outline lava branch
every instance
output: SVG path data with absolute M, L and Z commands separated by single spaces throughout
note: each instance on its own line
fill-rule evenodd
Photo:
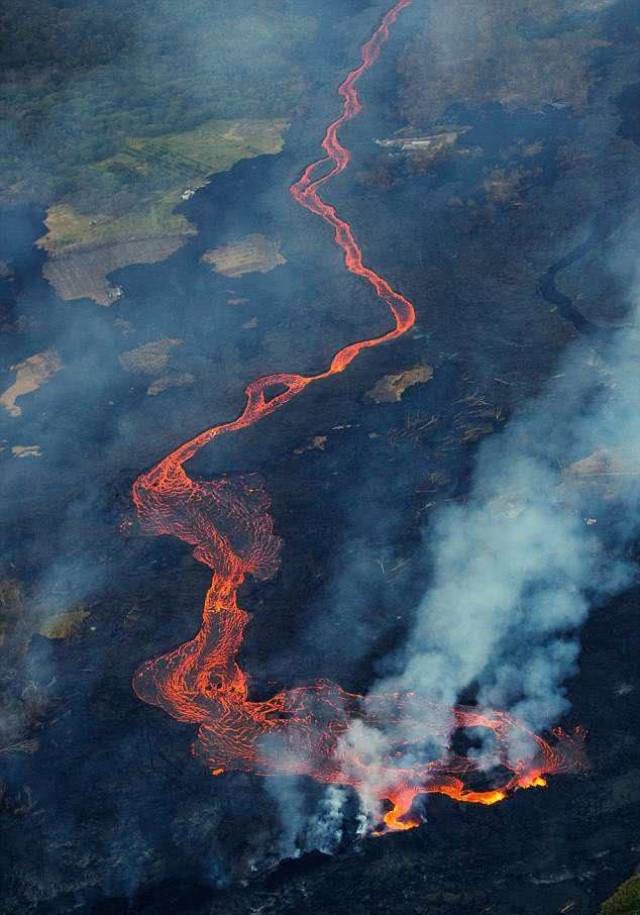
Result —
M 278 569 L 281 540 L 274 534 L 269 499 L 259 478 L 252 474 L 208 481 L 190 478 L 184 465 L 217 436 L 247 428 L 284 406 L 312 383 L 343 372 L 361 352 L 402 336 L 416 323 L 414 305 L 365 262 L 350 224 L 319 196 L 319 189 L 348 166 L 351 156 L 339 139 L 339 129 L 363 110 L 357 87 L 360 78 L 377 60 L 394 22 L 413 0 L 399 0 L 387 12 L 361 50 L 361 60 L 337 88 L 343 110 L 327 128 L 321 145 L 326 155 L 307 166 L 289 191 L 296 202 L 330 226 L 348 271 L 366 281 L 390 310 L 394 326 L 383 334 L 349 344 L 337 351 L 327 369 L 315 375 L 276 372 L 248 384 L 245 405 L 237 419 L 206 429 L 177 448 L 134 482 L 132 495 L 142 528 L 153 534 L 174 536 L 191 545 L 195 559 L 211 568 L 212 578 L 204 603 L 200 628 L 191 640 L 140 665 L 133 678 L 134 691 L 144 701 L 162 708 L 176 719 L 199 726 L 193 750 L 216 776 L 229 769 L 266 775 L 278 773 L 307 775 L 323 783 L 336 783 L 366 790 L 388 807 L 379 831 L 410 829 L 420 821 L 410 810 L 418 794 L 441 793 L 458 801 L 488 805 L 501 801 L 516 789 L 545 785 L 545 776 L 583 767 L 583 734 L 556 731 L 553 747 L 507 714 L 460 707 L 445 710 L 414 694 L 362 698 L 326 680 L 280 692 L 267 701 L 250 700 L 247 676 L 236 662 L 249 616 L 237 603 L 238 590 L 247 575 L 268 580 Z M 488 767 L 488 759 L 455 754 L 451 748 L 452 734 L 459 728 L 484 728 L 494 741 L 490 756 L 506 773 L 499 785 L 481 789 L 471 787 L 468 779 Z M 383 755 L 373 760 L 351 746 L 347 737 L 355 720 L 391 735 Z M 436 758 L 422 759 L 407 739 L 407 728 L 440 750 Z M 527 744 L 534 748 L 525 760 L 512 760 L 514 746 Z

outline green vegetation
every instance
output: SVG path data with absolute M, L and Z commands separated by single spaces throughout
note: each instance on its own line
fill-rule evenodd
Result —
M 172 212 L 186 190 L 202 186 L 211 175 L 227 170 L 240 160 L 258 155 L 278 153 L 282 148 L 282 134 L 288 123 L 283 120 L 211 120 L 193 130 L 156 137 L 126 139 L 118 154 L 75 171 L 74 190 L 66 195 L 66 199 L 50 208 L 47 220 L 48 233 L 39 243 L 52 255 L 66 254 L 78 249 L 116 241 L 190 234 L 195 231 L 183 215 Z
M 634 876 L 622 884 L 609 899 L 604 902 L 600 909 L 600 915 L 640 915 L 640 876 Z
M 0 203 L 29 200 L 54 206 L 50 214 L 52 235 L 45 246 L 51 251 L 76 246 L 159 234 L 183 234 L 190 230 L 187 221 L 171 212 L 185 188 L 201 186 L 208 176 L 245 157 L 279 150 L 284 121 L 299 102 L 305 87 L 300 61 L 315 31 L 315 19 L 302 15 L 295 0 L 188 0 L 5 0 L 0 11 L 0 52 L 4 63 L 0 87 Z
M 38 631 L 40 635 L 51 640 L 63 640 L 71 638 L 79 634 L 82 628 L 83 623 L 92 615 L 82 604 L 72 609 L 62 612 L 56 613 L 44 619 L 39 626 Z

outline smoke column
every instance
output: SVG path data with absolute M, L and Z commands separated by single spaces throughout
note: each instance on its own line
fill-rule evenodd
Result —
M 414 691 L 440 704 L 453 704 L 472 690 L 481 708 L 503 707 L 533 730 L 547 728 L 567 712 L 566 680 L 578 672 L 578 629 L 593 606 L 601 604 L 630 584 L 637 568 L 625 555 L 637 532 L 640 497 L 640 409 L 639 312 L 636 304 L 627 325 L 595 341 L 575 343 L 544 393 L 515 416 L 503 433 L 490 439 L 479 449 L 471 489 L 466 502 L 444 508 L 429 529 L 432 584 L 419 607 L 412 632 L 401 655 L 388 661 L 393 671 L 374 686 L 372 697 L 394 691 Z M 378 735 L 356 734 L 350 739 L 356 745 L 386 738 L 385 731 Z M 528 751 L 516 733 L 510 755 L 527 757 Z

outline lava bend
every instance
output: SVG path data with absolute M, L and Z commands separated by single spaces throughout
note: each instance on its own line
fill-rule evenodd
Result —
M 580 768 L 582 757 L 582 734 L 556 731 L 553 744 L 527 732 L 522 724 L 503 712 L 484 712 L 468 706 L 444 710 L 414 694 L 361 698 L 326 680 L 278 692 L 266 701 L 251 701 L 247 676 L 236 661 L 249 616 L 238 604 L 238 590 L 248 575 L 265 580 L 277 571 L 281 542 L 274 532 L 269 499 L 260 480 L 252 475 L 206 480 L 190 478 L 184 466 L 216 437 L 246 428 L 280 409 L 311 384 L 344 371 L 361 352 L 402 336 L 415 324 L 414 305 L 365 262 L 351 227 L 319 194 L 321 187 L 347 167 L 351 155 L 339 139 L 340 128 L 362 111 L 357 82 L 377 60 L 394 22 L 413 0 L 399 0 L 385 14 L 361 50 L 361 60 L 337 89 L 343 105 L 339 117 L 327 127 L 322 143 L 324 155 L 307 167 L 289 191 L 296 202 L 330 226 L 348 271 L 366 281 L 388 308 L 394 324 L 386 333 L 349 344 L 336 352 L 328 368 L 316 375 L 277 373 L 256 379 L 247 386 L 245 407 L 236 419 L 210 427 L 178 447 L 135 481 L 132 494 L 142 529 L 157 535 L 172 535 L 192 546 L 195 559 L 209 567 L 213 576 L 204 603 L 200 628 L 191 640 L 139 666 L 132 685 L 139 698 L 164 710 L 176 719 L 199 726 L 193 749 L 215 775 L 233 769 L 267 776 L 276 773 L 307 775 L 322 783 L 336 783 L 374 792 L 385 812 L 380 831 L 407 829 L 419 822 L 410 807 L 418 794 L 439 793 L 460 801 L 489 805 L 502 800 L 516 789 L 544 784 L 546 775 Z M 414 730 L 442 751 L 439 758 L 416 762 L 403 736 L 382 758 L 371 759 L 354 750 L 344 736 L 355 721 L 392 733 L 395 722 L 411 720 Z M 480 727 L 490 730 L 504 777 L 500 784 L 474 791 L 470 783 L 483 766 L 483 760 L 453 753 L 450 736 L 455 729 Z M 525 736 L 536 748 L 532 759 L 513 762 L 508 749 Z

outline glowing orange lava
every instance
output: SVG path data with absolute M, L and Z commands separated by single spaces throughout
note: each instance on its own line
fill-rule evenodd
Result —
M 139 666 L 132 684 L 141 700 L 162 708 L 176 719 L 199 726 L 193 749 L 214 775 L 240 770 L 267 776 L 276 773 L 308 775 L 323 783 L 344 784 L 367 792 L 388 808 L 379 831 L 409 829 L 421 821 L 410 810 L 418 794 L 441 793 L 463 803 L 496 804 L 518 788 L 544 784 L 543 775 L 574 770 L 582 765 L 582 732 L 570 735 L 557 731 L 553 747 L 505 713 L 458 707 L 445 710 L 414 694 L 360 697 L 327 680 L 279 692 L 267 701 L 251 701 L 246 673 L 235 662 L 249 616 L 237 603 L 238 590 L 248 574 L 264 581 L 277 571 L 281 541 L 274 533 L 269 500 L 260 480 L 252 474 L 207 481 L 189 477 L 184 465 L 216 437 L 248 427 L 281 408 L 312 383 L 344 371 L 362 350 L 393 340 L 414 326 L 415 312 L 412 303 L 365 263 L 350 225 L 318 195 L 320 187 L 347 167 L 351 155 L 338 138 L 339 129 L 362 110 L 356 83 L 375 62 L 396 18 L 413 0 L 397 0 L 362 47 L 361 60 L 337 89 L 343 102 L 341 115 L 327 128 L 322 144 L 325 156 L 308 166 L 290 190 L 295 201 L 330 225 L 348 270 L 369 283 L 389 308 L 394 324 L 387 333 L 349 344 L 337 352 L 326 370 L 313 376 L 281 372 L 254 380 L 246 388 L 246 404 L 237 419 L 208 428 L 183 444 L 135 481 L 132 495 L 142 527 L 152 534 L 174 536 L 192 546 L 194 557 L 213 571 L 204 605 L 200 629 L 191 640 Z M 487 760 L 456 755 L 449 746 L 455 729 L 480 727 L 493 733 L 493 755 L 507 775 L 489 790 L 472 790 L 468 778 L 487 769 Z M 389 736 L 383 755 L 370 759 L 344 738 L 356 720 Z M 416 734 L 440 751 L 437 759 L 422 760 L 407 735 L 407 721 Z M 525 743 L 536 748 L 524 761 L 513 761 L 513 747 Z M 274 385 L 282 390 L 270 398 Z

